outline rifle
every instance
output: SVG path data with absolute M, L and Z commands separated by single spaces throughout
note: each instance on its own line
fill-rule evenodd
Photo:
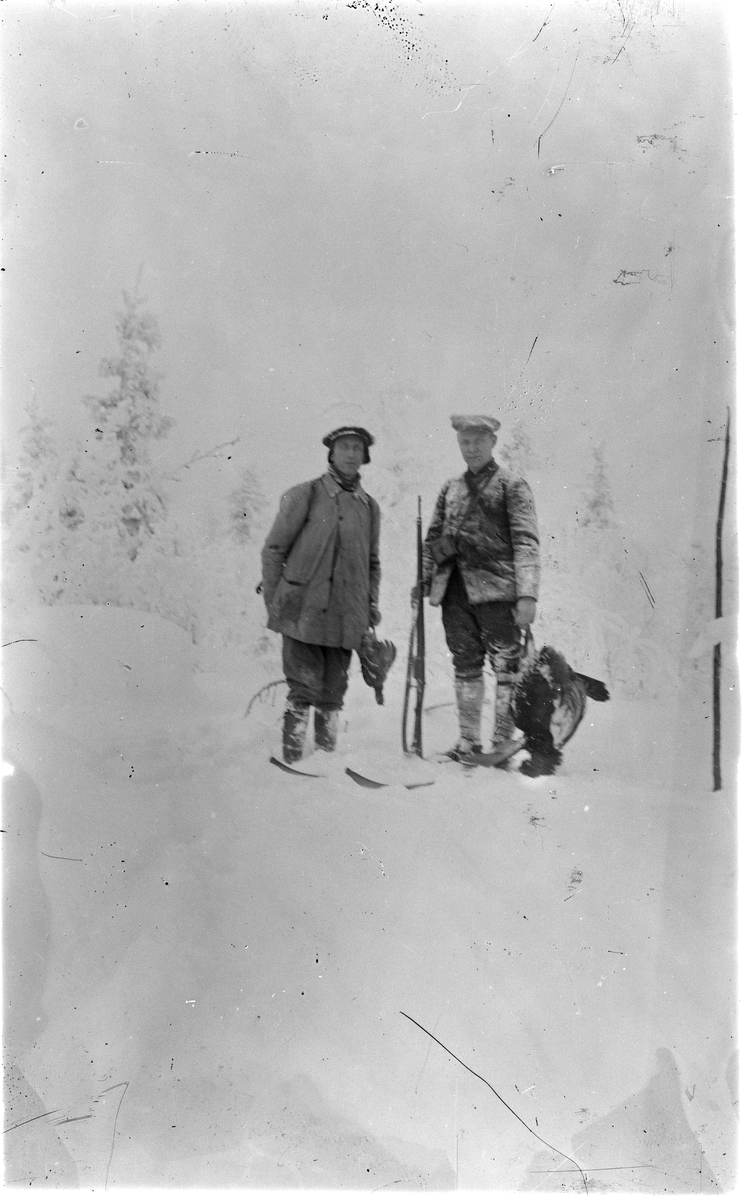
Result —
M 417 536 L 417 578 L 412 623 L 410 634 L 402 722 L 402 745 L 404 753 L 423 757 L 422 738 L 422 721 L 425 680 L 425 636 L 424 613 L 421 499 L 418 495 Z M 414 686 L 416 697 L 413 733 L 410 746 L 407 739 L 408 719 L 411 691 Z

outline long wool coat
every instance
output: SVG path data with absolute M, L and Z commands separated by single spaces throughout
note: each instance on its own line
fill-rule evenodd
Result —
M 492 467 L 483 469 L 492 473 L 472 511 L 463 519 L 471 500 L 471 493 L 467 484 L 469 473 L 448 481 L 439 494 L 423 548 L 424 582 L 430 586 L 430 603 L 438 606 L 442 603 L 455 560 L 436 566 L 428 545 L 444 535 L 454 536 L 457 547 L 456 562 L 464 582 L 469 601 L 474 604 L 492 601 L 514 601 L 523 596 L 537 598 L 540 574 L 539 538 L 533 494 L 526 481 L 494 462 Z
M 263 595 L 268 611 L 268 628 L 306 643 L 357 650 L 370 622 L 372 610 L 377 608 L 380 579 L 379 545 L 380 511 L 378 503 L 359 486 L 353 493 L 345 490 L 327 473 L 320 478 L 292 487 L 281 498 L 279 512 L 262 549 Z

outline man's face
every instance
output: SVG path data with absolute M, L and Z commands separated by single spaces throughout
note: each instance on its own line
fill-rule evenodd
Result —
M 458 432 L 457 436 L 462 455 L 468 467 L 472 472 L 476 473 L 490 460 L 497 436 L 485 430 L 472 429 Z
M 353 480 L 364 460 L 364 444 L 361 438 L 354 436 L 343 436 L 334 441 L 332 453 L 332 461 L 334 468 L 345 478 Z

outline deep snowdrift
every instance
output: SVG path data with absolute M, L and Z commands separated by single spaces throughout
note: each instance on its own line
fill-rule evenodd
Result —
M 734 787 L 711 793 L 703 716 L 677 701 L 592 704 L 555 777 L 530 781 L 516 772 L 474 771 L 403 759 L 399 736 L 404 647 L 379 708 L 355 665 L 338 755 L 313 754 L 303 765 L 327 778 L 293 780 L 267 762 L 278 747 L 282 689 L 269 692 L 244 716 L 249 698 L 276 673 L 240 654 L 196 649 L 181 630 L 147 613 L 86 607 L 28 610 L 6 620 L 4 759 L 13 765 L 4 800 L 5 940 L 6 1174 L 7 1185 L 326 1187 L 365 1189 L 586 1190 L 596 1191 L 706 1191 L 733 1186 L 736 1133 L 736 1071 L 732 1055 L 734 951 Z M 456 731 L 444 677 L 431 686 L 425 753 L 447 745 Z M 347 764 L 393 784 L 382 791 L 361 789 L 343 773 Z M 499 1099 L 407 1017 L 419 1023 L 497 1091 Z M 435 784 L 411 791 L 393 783 L 426 780 Z

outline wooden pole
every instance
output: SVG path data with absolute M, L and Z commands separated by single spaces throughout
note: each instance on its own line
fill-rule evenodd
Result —
M 727 419 L 724 456 L 716 529 L 716 557 L 715 618 L 721 618 L 723 610 L 723 553 L 722 539 L 730 447 L 730 412 L 727 408 Z M 713 791 L 720 790 L 722 786 L 721 769 L 721 643 L 717 642 L 713 649 L 713 746 L 712 757 L 713 779 Z

